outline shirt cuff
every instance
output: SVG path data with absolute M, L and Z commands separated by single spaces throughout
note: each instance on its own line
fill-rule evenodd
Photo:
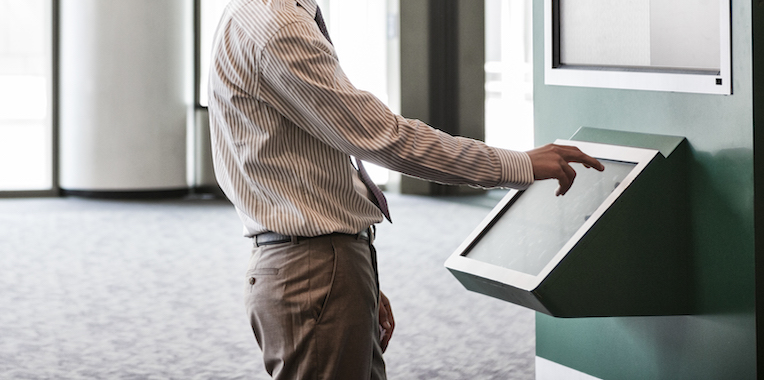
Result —
M 501 162 L 502 168 L 501 179 L 496 187 L 502 187 L 523 190 L 530 186 L 534 181 L 534 174 L 531 160 L 527 153 L 496 148 L 498 156 Z

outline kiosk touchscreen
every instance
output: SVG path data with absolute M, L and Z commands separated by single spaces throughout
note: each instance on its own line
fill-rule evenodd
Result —
M 606 169 L 602 172 L 572 163 L 577 175 L 571 189 L 563 196 L 554 196 L 558 184 L 555 180 L 538 181 L 524 191 L 511 191 L 505 197 L 446 262 L 446 267 L 469 289 L 557 316 L 647 315 L 662 314 L 649 307 L 644 312 L 629 306 L 627 300 L 649 302 L 643 295 L 629 296 L 635 289 L 616 290 L 620 287 L 639 287 L 644 280 L 631 281 L 640 276 L 623 271 L 644 269 L 630 262 L 648 259 L 657 252 L 649 244 L 640 248 L 639 240 L 651 240 L 651 231 L 642 227 L 629 228 L 629 214 L 632 208 L 649 208 L 662 205 L 639 204 L 652 197 L 637 194 L 643 190 L 654 191 L 659 189 L 641 189 L 635 185 L 656 162 L 666 160 L 658 150 L 587 142 L 557 140 L 558 144 L 573 145 L 602 162 Z M 643 211 L 635 210 L 633 224 L 644 224 Z M 655 275 L 641 272 L 642 277 L 655 281 Z M 614 311 L 608 304 L 618 305 Z M 657 203 L 662 197 L 654 197 Z M 634 203 L 630 198 L 640 199 Z M 657 289 L 643 289 L 649 292 Z
M 605 202 L 617 189 L 620 194 L 628 175 L 635 170 L 637 163 L 600 159 L 606 170 L 602 173 L 592 170 L 588 170 L 579 164 L 570 164 L 577 171 L 576 185 L 565 196 L 553 197 L 557 185 L 556 181 L 542 181 L 512 199 L 511 212 L 507 212 L 495 221 L 492 227 L 483 234 L 476 245 L 466 253 L 466 257 L 536 277 L 553 261 L 563 248 L 584 226 L 600 207 L 607 207 Z

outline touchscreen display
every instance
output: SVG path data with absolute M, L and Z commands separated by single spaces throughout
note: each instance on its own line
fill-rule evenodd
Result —
M 632 170 L 637 164 L 600 159 L 605 168 L 604 172 L 584 168 L 582 164 L 571 164 L 577 173 L 574 184 L 565 196 L 554 196 L 558 185 L 557 180 L 546 180 L 536 182 L 520 195 L 509 208 L 480 239 L 467 254 L 466 257 L 532 275 L 538 275 L 541 271 Z

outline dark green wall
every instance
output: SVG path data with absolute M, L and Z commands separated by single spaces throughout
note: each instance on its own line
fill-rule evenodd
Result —
M 536 314 L 537 355 L 602 379 L 755 379 L 756 372 L 754 201 L 754 104 L 752 34 L 752 7 L 761 1 L 732 1 L 733 37 L 733 95 L 729 96 L 551 86 L 544 85 L 543 0 L 535 0 L 534 5 L 535 119 L 536 141 L 538 145 L 569 137 L 581 126 L 638 132 L 686 136 L 691 147 L 688 197 L 691 205 L 691 240 L 695 273 L 698 278 L 697 301 L 700 314 L 688 316 L 574 319 L 559 319 Z M 635 223 L 653 223 L 653 220 L 635 220 Z

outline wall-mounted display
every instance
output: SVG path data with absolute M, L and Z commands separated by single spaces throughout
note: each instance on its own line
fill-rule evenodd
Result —
M 730 0 L 633 0 L 619 1 L 597 0 L 545 0 L 545 84 L 558 85 L 718 94 L 731 94 Z

